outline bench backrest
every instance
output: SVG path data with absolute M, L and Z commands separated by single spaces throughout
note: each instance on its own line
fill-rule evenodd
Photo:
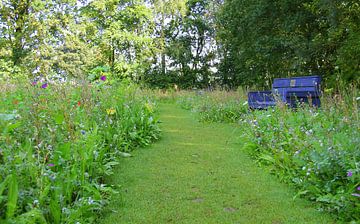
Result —
M 275 98 L 278 99 L 293 108 L 298 106 L 299 103 L 307 103 L 313 106 L 319 107 L 321 102 L 320 101 L 321 90 L 320 88 L 321 80 L 321 76 L 306 76 L 302 77 L 282 78 L 275 78 L 272 87 L 272 91 L 264 91 L 248 92 L 248 100 L 249 108 L 254 109 L 265 109 L 272 106 L 275 106 L 276 102 Z
M 275 78 L 272 87 L 273 94 L 278 95 L 283 102 L 286 102 L 287 96 L 290 90 L 292 94 L 296 94 L 296 92 L 298 92 L 302 94 L 307 92 L 307 93 L 313 97 L 319 97 L 321 93 L 320 91 L 321 77 L 319 76 L 306 76 L 302 77 L 282 78 Z

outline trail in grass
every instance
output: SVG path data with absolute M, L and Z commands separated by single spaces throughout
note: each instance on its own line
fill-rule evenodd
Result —
M 238 138 L 240 134 L 233 126 L 224 124 L 205 124 L 197 122 L 190 112 L 183 110 L 172 104 L 164 104 L 160 106 L 163 135 L 162 139 L 150 147 L 135 151 L 132 158 L 123 158 L 112 179 L 112 183 L 122 185 L 120 194 L 114 198 L 101 223 L 195 223 L 269 223 L 273 224 L 286 223 L 334 223 L 327 215 L 318 212 L 310 202 L 299 199 L 293 200 L 294 192 L 285 185 L 280 183 L 276 178 L 257 166 L 241 149 L 241 144 Z

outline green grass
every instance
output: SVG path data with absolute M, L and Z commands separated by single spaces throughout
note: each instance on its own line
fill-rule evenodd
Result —
M 188 111 L 182 110 L 172 104 L 162 104 L 160 108 L 163 136 L 161 140 L 150 147 L 139 150 L 133 153 L 133 157 L 122 159 L 110 182 L 122 185 L 120 192 L 113 200 L 101 223 L 245 223 L 334 223 L 327 214 L 318 212 L 310 202 L 300 199 L 292 200 L 295 192 L 284 184 L 279 183 L 277 178 L 260 168 L 241 150 L 242 146 L 238 137 L 241 133 L 234 126 L 227 124 L 209 124 L 199 123 Z

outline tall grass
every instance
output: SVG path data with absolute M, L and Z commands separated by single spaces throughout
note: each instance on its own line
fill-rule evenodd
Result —
M 112 174 L 112 169 L 118 162 L 117 157 L 125 155 L 136 147 L 146 145 L 159 137 L 159 130 L 155 113 L 156 106 L 152 101 L 137 94 L 138 90 L 135 86 L 122 84 L 110 86 L 102 84 L 92 86 L 87 84 L 77 85 L 61 84 L 44 86 L 35 83 L 31 84 L 1 85 L 0 121 L 0 223 L 89 223 L 94 222 L 96 216 L 106 204 L 110 196 L 116 191 L 104 182 L 104 176 Z
M 267 167 L 282 180 L 293 185 L 298 189 L 298 193 L 293 197 L 304 197 L 317 202 L 321 209 L 330 212 L 341 220 L 350 221 L 360 220 L 360 122 L 359 118 L 360 92 L 354 88 L 351 91 L 343 91 L 339 93 L 322 97 L 322 108 L 314 108 L 305 105 L 295 110 L 289 109 L 283 104 L 271 109 L 259 111 L 251 111 L 247 109 L 246 96 L 243 92 L 224 93 L 220 92 L 199 94 L 193 93 L 181 94 L 178 103 L 186 109 L 190 109 L 198 114 L 199 120 L 211 122 L 235 122 L 243 132 L 242 138 L 244 142 L 243 147 L 258 163 Z

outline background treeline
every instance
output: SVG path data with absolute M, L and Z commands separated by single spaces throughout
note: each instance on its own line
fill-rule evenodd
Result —
M 87 78 L 92 79 L 102 72 L 107 72 L 109 77 L 115 79 L 129 79 L 154 87 L 166 88 L 175 84 L 182 88 L 204 88 L 213 87 L 236 88 L 240 86 L 268 87 L 273 77 L 280 77 L 304 75 L 322 75 L 329 87 L 342 83 L 354 83 L 358 85 L 360 77 L 360 3 L 355 0 L 224 0 L 96 0 L 90 1 L 60 0 L 56 1 L 44 0 L 2 0 L 0 4 L 0 78 L 4 80 L 16 77 L 58 77 Z

